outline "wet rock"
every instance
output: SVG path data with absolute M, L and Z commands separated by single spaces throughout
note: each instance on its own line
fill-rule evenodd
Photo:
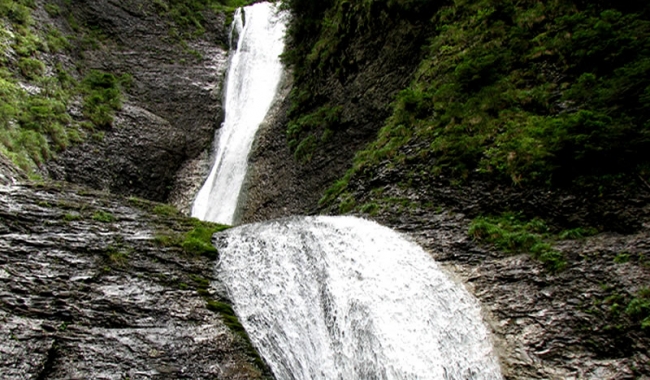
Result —
M 213 261 L 203 257 L 187 255 L 178 247 L 159 245 L 155 240 L 156 234 L 187 231 L 186 218 L 152 213 L 155 206 L 143 200 L 125 198 L 63 184 L 0 186 L 0 371 L 3 379 L 50 378 L 161 379 L 186 378 L 253 379 L 266 377 L 269 373 L 257 366 L 241 338 L 226 327 L 219 316 L 206 308 L 205 293 L 212 298 L 220 298 L 209 289 L 202 288 L 213 279 Z
M 16 167 L 14 163 L 5 156 L 4 154 L 0 153 L 0 185 L 12 185 L 26 180 L 26 177 L 22 170 Z

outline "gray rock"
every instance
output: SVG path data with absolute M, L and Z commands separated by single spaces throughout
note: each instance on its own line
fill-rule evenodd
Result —
M 188 186 L 176 173 L 189 161 L 194 160 L 209 147 L 216 129 L 220 127 L 223 116 L 220 91 L 227 62 L 227 51 L 223 47 L 228 39 L 224 16 L 206 12 L 206 33 L 199 37 L 182 42 L 171 37 L 168 20 L 161 18 L 150 1 L 75 0 L 66 8 L 79 23 L 99 29 L 106 37 L 100 49 L 78 52 L 79 56 L 70 57 L 91 69 L 98 69 L 118 74 L 128 73 L 134 78 L 122 110 L 117 113 L 116 119 L 101 141 L 89 140 L 83 144 L 66 150 L 47 166 L 52 178 L 86 185 L 120 194 L 133 195 L 157 201 L 166 201 L 173 192 L 177 198 L 192 196 L 183 194 L 193 191 L 194 186 Z M 59 28 L 65 30 L 71 28 L 64 19 L 57 19 Z
M 157 215 L 151 211 L 155 205 L 142 200 L 132 200 L 68 185 L 41 186 L 28 185 L 0 186 L 0 347 L 0 371 L 3 379 L 79 379 L 84 378 L 123 379 L 170 379 L 177 378 L 260 379 L 270 375 L 257 366 L 244 341 L 225 326 L 220 316 L 208 310 L 203 296 L 199 294 L 200 282 L 213 280 L 213 264 L 208 258 L 186 255 L 180 248 L 158 245 L 153 237 L 162 231 L 179 233 L 188 228 L 184 218 Z M 111 216 L 104 222 L 96 220 L 99 211 Z M 220 298 L 208 289 L 211 298 Z

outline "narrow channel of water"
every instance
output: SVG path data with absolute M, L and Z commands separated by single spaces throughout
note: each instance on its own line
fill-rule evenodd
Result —
M 284 48 L 284 37 L 288 15 L 284 12 L 278 12 L 277 6 L 271 3 L 264 2 L 252 5 L 236 11 L 231 33 L 231 41 L 235 42 L 227 75 L 225 97 L 225 120 L 216 137 L 215 161 L 207 179 L 197 195 L 192 208 L 192 216 L 205 220 L 231 225 L 235 220 L 239 197 L 246 174 L 248 156 L 257 130 L 267 114 L 274 98 L 283 72 L 283 68 L 279 58 Z

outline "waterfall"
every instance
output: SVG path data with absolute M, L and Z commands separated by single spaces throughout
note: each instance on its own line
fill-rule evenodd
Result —
M 192 208 L 192 216 L 204 220 L 228 224 L 232 224 L 235 219 L 239 197 L 246 174 L 248 156 L 257 130 L 267 114 L 276 93 L 283 71 L 279 56 L 283 52 L 287 15 L 283 12 L 279 12 L 276 5 L 264 2 L 252 5 L 236 11 L 231 32 L 231 40 L 237 39 L 236 49 L 232 53 L 230 65 L 227 75 L 225 98 L 225 121 L 215 137 L 217 144 L 215 152 L 215 160 L 208 178 L 198 193 Z
M 457 379 L 502 379 L 487 329 L 483 324 L 478 302 L 460 285 L 451 280 L 425 251 L 396 232 L 372 222 L 352 217 L 319 217 L 298 217 L 238 227 L 215 235 L 215 243 L 221 255 L 216 270 L 234 303 L 234 308 L 251 339 L 278 379 Z

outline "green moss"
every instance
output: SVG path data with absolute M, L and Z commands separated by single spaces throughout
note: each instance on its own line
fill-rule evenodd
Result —
M 248 335 L 244 328 L 241 324 L 232 307 L 226 303 L 206 298 L 206 307 L 210 310 L 220 315 L 225 325 L 240 338 L 247 352 L 254 360 L 258 368 L 265 370 L 267 367 L 257 351 L 252 344 Z
M 497 217 L 478 217 L 473 220 L 468 231 L 469 235 L 477 241 L 493 244 L 497 248 L 503 251 L 514 253 L 526 252 L 543 263 L 550 271 L 558 271 L 566 268 L 566 261 L 562 253 L 552 248 L 550 241 L 554 240 L 545 222 L 540 219 L 525 220 L 521 215 L 514 213 L 505 213 Z
M 598 230 L 594 228 L 589 228 L 580 227 L 572 229 L 566 230 L 559 233 L 558 237 L 561 239 L 578 239 L 590 236 L 596 235 L 598 232 Z
M 225 230 L 228 226 L 207 222 L 195 221 L 195 227 L 184 235 L 180 244 L 184 251 L 190 254 L 206 256 L 213 259 L 216 259 L 218 251 L 212 244 L 212 235 L 217 232 Z
M 630 257 L 629 253 L 625 252 L 619 252 L 615 257 L 613 261 L 616 263 L 621 264 L 626 263 L 630 261 Z
M 162 216 L 175 216 L 179 215 L 179 211 L 173 205 L 165 204 L 159 204 L 154 207 L 152 211 L 156 214 Z
M 63 220 L 68 221 L 66 222 L 81 220 L 82 218 L 80 214 L 76 213 L 67 213 L 63 215 Z
M 197 219 L 180 217 L 180 215 L 166 215 L 178 218 L 178 221 L 191 227 L 186 233 L 179 233 L 172 230 L 158 230 L 155 236 L 155 241 L 161 245 L 171 247 L 179 247 L 187 254 L 201 256 L 205 256 L 211 259 L 217 259 L 218 250 L 212 244 L 212 235 L 217 232 L 227 229 L 229 226 L 208 222 L 201 221 Z
M 93 214 L 92 219 L 103 223 L 111 223 L 115 221 L 116 220 L 114 216 L 110 213 L 102 210 L 98 210 Z
M 111 266 L 118 267 L 124 267 L 128 262 L 129 253 L 126 249 L 119 247 L 109 246 L 104 253 L 107 261 Z

